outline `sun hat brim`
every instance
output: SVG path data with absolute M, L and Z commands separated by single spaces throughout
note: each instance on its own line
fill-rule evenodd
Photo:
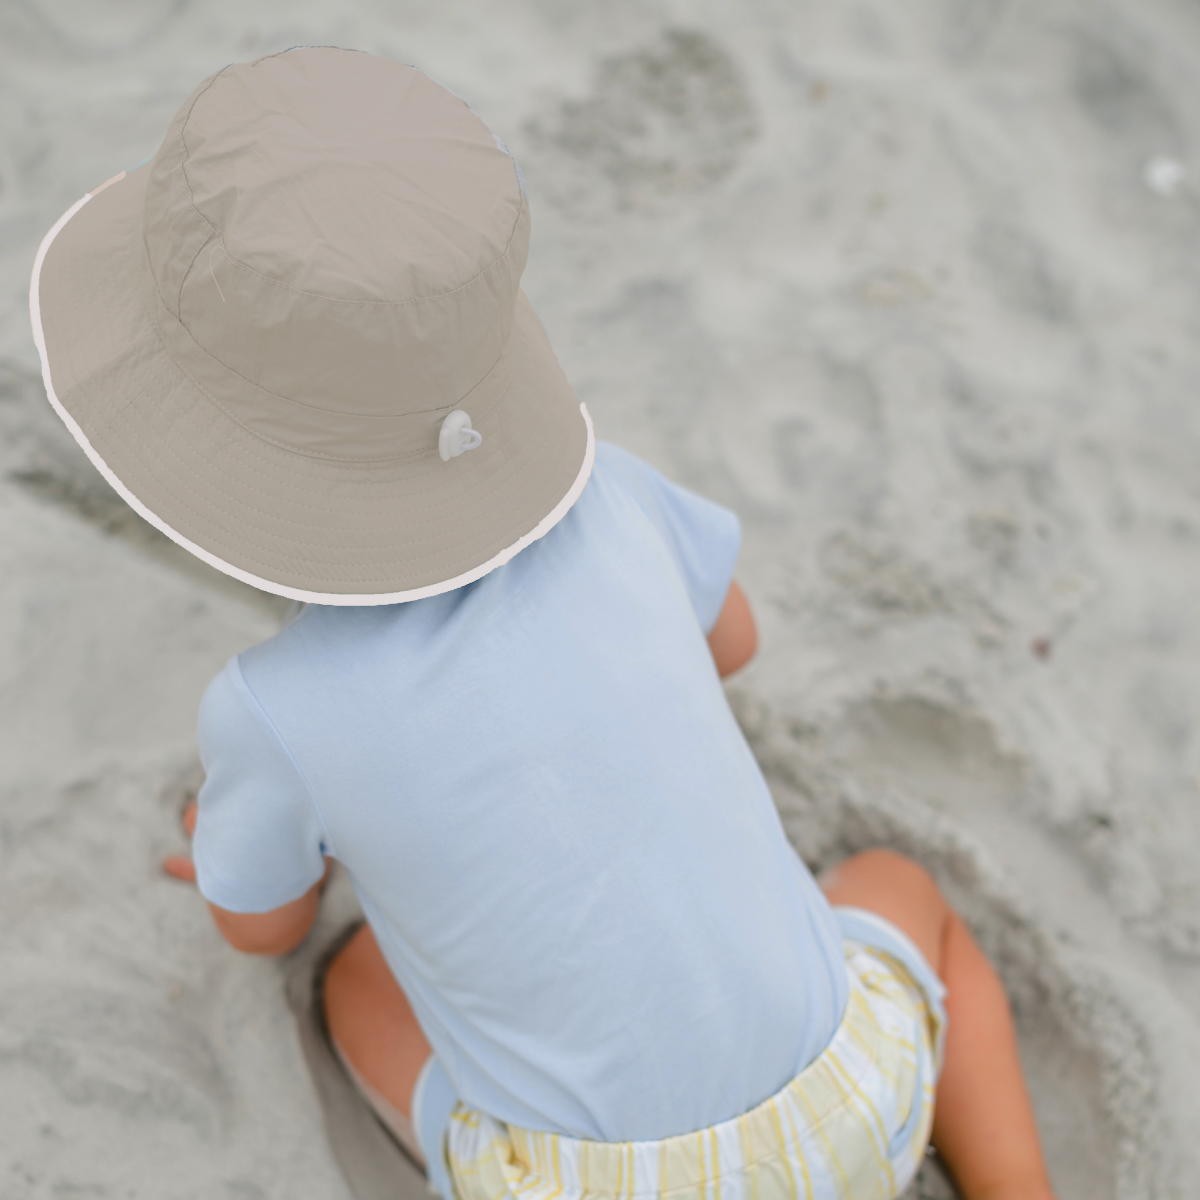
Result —
M 395 457 L 354 460 L 295 450 L 250 430 L 173 356 L 157 324 L 157 295 L 142 236 L 143 201 L 148 165 L 116 177 L 82 198 L 51 228 L 38 251 L 31 282 L 31 318 L 49 400 L 87 455 L 118 493 L 146 520 L 208 564 L 257 588 L 294 599 L 332 605 L 374 605 L 417 599 L 464 586 L 503 564 L 561 520 L 586 485 L 595 455 L 594 431 L 586 408 L 575 396 L 523 291 L 518 293 L 511 332 L 499 360 L 469 395 L 482 445 L 444 463 L 437 451 L 437 433 L 450 408 L 430 410 L 427 447 Z

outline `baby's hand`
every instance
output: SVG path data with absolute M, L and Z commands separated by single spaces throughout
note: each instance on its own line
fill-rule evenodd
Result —
M 165 872 L 172 877 L 191 883 L 196 883 L 196 873 L 194 864 L 190 856 L 178 855 L 171 855 L 164 858 L 162 866 Z M 194 835 L 197 815 L 197 803 L 193 800 L 185 808 L 182 815 L 182 825 L 189 839 Z

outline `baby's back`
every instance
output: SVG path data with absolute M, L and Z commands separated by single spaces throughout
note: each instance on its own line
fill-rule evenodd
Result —
M 271 803 L 300 810 L 295 840 L 316 839 L 348 868 L 378 940 L 443 1065 L 466 1102 L 510 1123 L 612 1141 L 650 1139 L 701 1128 L 744 1112 L 780 1088 L 824 1047 L 839 1021 L 846 990 L 839 934 L 813 880 L 787 843 L 761 774 L 729 710 L 705 640 L 729 586 L 739 538 L 733 515 L 674 487 L 628 454 L 601 445 L 592 478 L 572 511 L 550 533 L 477 583 L 428 600 L 373 608 L 310 608 L 291 628 L 232 663 L 205 700 L 206 758 L 220 753 L 223 723 L 249 744 L 238 757 L 254 758 L 254 739 L 277 741 L 271 760 L 291 759 L 292 780 Z M 295 861 L 254 867 L 267 880 L 311 873 L 312 856 L 278 847 L 257 853 Z M 219 816 L 196 857 L 212 876 L 249 873 L 222 860 Z

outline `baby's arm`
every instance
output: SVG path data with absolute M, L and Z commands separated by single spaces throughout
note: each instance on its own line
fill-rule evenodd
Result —
M 754 654 L 757 646 L 757 635 L 754 619 L 746 596 L 737 583 L 732 581 L 717 621 L 708 635 L 708 641 L 719 676 L 724 678 L 744 666 Z
M 317 916 L 321 894 L 328 876 L 328 859 L 326 875 L 306 893 L 297 899 L 276 909 L 261 913 L 235 913 L 208 902 L 217 929 L 234 948 L 245 953 L 265 955 L 283 955 L 298 946 L 310 930 Z M 190 857 L 171 855 L 163 861 L 165 871 L 176 878 L 193 883 L 197 880 L 195 867 Z M 184 829 L 189 837 L 194 835 L 198 807 L 194 801 L 187 806 L 183 816 Z
M 301 897 L 276 909 L 261 913 L 237 913 L 226 910 L 210 902 L 209 906 L 218 930 L 234 948 L 245 953 L 264 955 L 284 955 L 300 944 L 311 929 L 318 912 L 323 881 L 314 886 Z

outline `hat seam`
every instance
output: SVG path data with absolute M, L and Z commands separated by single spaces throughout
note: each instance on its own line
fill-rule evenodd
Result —
M 205 465 L 212 469 L 220 477 L 269 499 L 274 492 L 266 491 L 246 481 L 237 479 L 211 460 L 205 460 Z M 278 516 L 250 504 L 241 503 L 243 507 L 260 516 L 266 517 L 270 521 L 277 521 L 294 527 L 317 530 L 319 527 L 285 517 Z M 204 476 L 191 466 L 166 442 L 161 442 L 162 449 L 184 470 L 185 475 L 190 475 L 202 480 Z M 267 535 L 293 546 L 304 546 L 310 551 L 318 549 L 312 542 L 302 542 L 285 534 L 271 533 Z M 390 528 L 386 524 L 382 526 L 356 521 L 355 526 L 336 527 L 328 532 L 344 532 L 344 530 L 356 528 L 369 530 Z M 204 514 L 185 498 L 175 496 L 175 502 L 195 517 L 202 517 Z M 414 515 L 436 508 L 437 504 L 423 504 L 417 508 L 408 508 L 405 515 Z M 460 499 L 464 499 L 467 493 L 477 491 L 484 484 L 484 480 L 477 480 L 472 484 L 468 484 L 467 490 L 460 493 Z M 438 535 L 433 534 L 412 541 L 412 545 L 420 545 L 424 542 L 436 540 Z M 451 559 L 450 564 L 466 563 L 468 559 L 476 556 L 465 556 Z M 225 539 L 218 539 L 214 536 L 217 545 L 227 546 L 231 548 L 238 548 Z M 120 431 L 110 427 L 110 432 L 124 444 L 128 445 L 122 437 Z M 247 552 L 246 557 L 255 563 L 264 566 L 270 566 Z M 304 488 L 282 481 L 290 490 L 304 492 Z M 488 527 L 495 527 L 501 522 L 498 514 L 494 520 L 488 523 Z M 521 458 L 515 458 L 508 463 L 510 467 L 516 467 Z M 262 461 L 253 451 L 247 449 L 247 454 Z M 328 512 L 332 510 L 315 508 L 313 512 Z M 413 522 L 427 527 L 430 521 Z M 470 503 L 463 504 L 463 509 L 470 509 Z M 370 564 L 381 569 L 383 564 Z M 215 504 L 208 507 L 215 508 Z
M 222 478 L 261 496 L 270 498 L 274 493 L 262 489 L 247 481 L 239 479 L 223 469 L 214 460 L 204 460 L 206 465 Z M 299 528 L 317 530 L 318 526 L 268 512 L 253 505 L 242 502 L 242 506 L 263 517 Z M 161 448 L 173 458 L 178 465 L 184 468 L 186 474 L 199 478 L 203 477 L 165 442 L 160 441 Z M 369 523 L 357 522 L 352 526 L 333 527 L 332 532 L 341 532 L 355 528 L 369 530 L 391 528 L 389 525 L 376 526 Z M 201 512 L 186 500 L 177 496 L 175 501 L 195 516 L 202 516 Z M 418 514 L 436 508 L 437 504 L 425 504 L 414 508 L 406 508 L 406 514 Z M 280 540 L 295 545 L 304 545 L 312 549 L 312 543 L 302 543 L 284 534 L 270 534 Z M 483 485 L 483 480 L 475 480 L 459 496 L 478 490 Z M 113 428 L 110 420 L 102 429 L 111 432 L 126 445 L 125 440 L 117 429 Z M 282 480 L 281 484 L 291 490 L 306 493 L 306 489 Z M 267 463 L 247 447 L 242 447 L 250 456 L 261 462 Z M 415 544 L 433 540 L 437 535 L 416 539 Z M 329 512 L 329 509 L 313 508 L 313 512 Z M 510 459 L 507 464 L 515 465 L 520 459 Z M 423 521 L 419 523 L 427 526 L 430 522 Z
M 369 419 L 379 419 L 379 415 L 367 413 L 341 413 L 331 409 L 325 409 L 315 405 L 311 405 L 274 391 L 247 377 L 233 367 L 224 362 L 197 341 L 180 319 L 175 317 L 184 333 L 196 348 L 224 370 L 228 371 L 247 384 L 273 398 L 305 409 L 312 412 L 339 417 L 365 417 Z M 506 341 L 497 358 L 485 371 L 481 377 L 464 393 L 456 400 L 425 409 L 417 410 L 400 415 L 405 417 L 425 415 L 451 409 L 465 402 L 484 382 L 500 362 L 508 345 Z M 160 330 L 158 334 L 171 361 L 194 383 L 208 395 L 207 391 L 171 352 Z M 157 284 L 152 271 L 150 273 L 156 292 L 161 300 L 161 294 L 158 290 Z M 212 401 L 220 406 L 220 402 L 210 395 Z M 164 307 L 170 313 L 165 301 L 162 301 Z M 475 419 L 480 419 L 486 414 L 482 413 Z M 376 459 L 369 459 L 364 461 L 376 461 Z M 278 443 L 283 446 L 287 443 Z M 417 451 L 407 453 L 419 453 Z
M 108 416 L 99 427 L 102 430 L 121 413 L 140 398 L 164 386 L 169 388 L 172 381 L 170 366 L 165 364 L 157 370 L 152 369 L 148 371 L 148 376 L 140 386 L 128 390 L 122 389 L 121 397 L 112 406 Z M 72 272 L 72 280 L 75 286 L 84 292 L 93 306 L 98 306 L 93 279 L 82 277 L 80 272 Z M 81 388 L 86 392 L 88 387 L 78 379 L 73 377 L 69 393 L 78 393 Z M 161 334 L 154 328 L 153 335 L 161 338 Z M 168 354 L 168 363 L 174 362 Z
M 169 388 L 173 380 L 170 366 L 164 366 L 159 369 L 150 371 L 147 378 L 138 386 L 128 390 L 122 389 L 121 398 L 111 406 L 108 415 L 103 418 L 97 429 L 103 430 L 128 407 L 144 396 L 165 386 Z M 87 385 L 78 379 L 72 378 L 67 395 L 71 396 L 82 391 L 86 392 L 90 390 Z M 169 362 L 173 364 L 174 360 L 168 357 Z
M 436 445 L 423 449 L 411 450 L 399 455 L 352 458 L 300 450 L 251 428 L 230 412 L 203 384 L 199 382 L 173 354 L 152 314 L 151 319 L 155 325 L 154 332 L 162 347 L 163 352 L 184 378 L 229 420 L 249 435 L 286 453 L 325 462 L 367 465 L 383 465 L 402 462 L 426 454 L 431 454 L 437 449 Z M 500 393 L 489 406 L 474 418 L 482 422 L 508 396 L 514 381 L 511 377 Z M 459 400 L 455 402 L 461 404 L 474 391 L 480 387 L 497 364 L 493 364 L 492 368 Z M 239 378 L 255 387 L 259 386 L 222 363 L 222 367 L 229 370 Z M 297 403 L 285 397 L 276 397 L 289 403 Z M 438 408 L 420 412 L 437 412 Z M 209 353 L 197 344 L 204 353 Z M 277 394 L 268 392 L 272 397 Z M 328 411 L 313 409 L 319 412 Z
M 299 559 L 299 566 L 307 569 L 292 568 L 295 576 L 301 579 L 319 582 L 335 582 L 341 584 L 377 584 L 382 580 L 386 581 L 386 564 L 379 562 L 358 565 L 352 568 L 357 573 L 347 578 L 328 565 L 324 564 L 324 573 L 319 569 L 314 573 L 311 569 L 313 565 L 323 566 L 303 557 Z M 244 544 L 236 544 L 214 533 L 208 540 L 228 551 L 234 551 L 237 555 L 254 564 L 259 568 L 273 574 L 278 574 L 278 566 L 258 557 L 253 551 L 253 542 L 248 549 Z M 311 552 L 322 548 L 311 543 L 302 543 L 285 535 L 271 534 L 271 537 L 295 546 L 303 546 Z M 438 570 L 449 569 L 472 561 L 478 555 L 464 555 L 446 561 L 445 567 Z M 187 499 L 175 496 L 176 501 L 181 507 L 194 516 L 203 516 Z M 183 459 L 168 448 L 168 452 L 182 465 L 186 465 Z M 266 516 L 271 516 L 249 505 L 245 505 L 250 511 Z M 417 544 L 434 540 L 434 536 L 418 539 Z M 518 541 L 530 531 L 515 539 Z M 299 522 L 286 521 L 290 524 L 299 524 Z M 492 523 L 493 527 L 498 523 L 498 519 Z M 403 561 L 396 566 L 404 566 Z
M 216 474 L 242 488 L 247 488 L 250 492 L 269 498 L 273 493 L 260 488 L 225 471 L 213 460 L 206 460 L 206 465 L 212 469 Z M 278 470 L 278 465 L 256 453 L 250 447 L 242 445 L 237 448 L 254 460 L 273 470 Z M 98 435 L 108 432 L 120 438 L 120 434 L 114 424 L 118 416 L 122 415 L 123 411 L 111 417 L 96 431 Z M 278 484 L 290 491 L 298 492 L 302 495 L 310 495 L 310 489 L 283 479 Z M 186 466 L 186 461 L 167 446 L 167 452 L 171 454 L 179 464 Z M 276 518 L 290 524 L 311 528 L 316 527 L 286 518 Z M 264 516 L 272 515 L 250 505 L 245 505 L 252 511 Z M 314 506 L 312 512 L 327 512 L 331 510 Z M 411 511 L 420 512 L 434 506 L 426 505 Z M 191 474 L 200 475 L 193 470 Z
M 286 289 L 296 294 L 337 303 L 354 304 L 366 304 L 396 306 L 423 303 L 448 297 L 470 286 L 507 259 L 523 213 L 528 209 L 526 197 L 522 194 L 516 217 L 508 235 L 503 253 L 469 280 L 457 287 L 430 297 L 422 297 L 404 301 L 354 301 L 325 296 L 320 293 L 307 292 L 261 274 L 231 255 L 225 247 L 222 233 L 200 212 L 195 203 L 194 194 L 185 169 L 190 158 L 190 150 L 185 137 L 186 128 L 196 105 L 201 97 L 214 86 L 219 76 L 236 64 L 229 64 L 213 76 L 208 85 L 195 96 L 180 127 L 179 139 L 184 151 L 184 157 L 178 168 L 188 191 L 189 205 L 220 243 L 222 251 L 230 261 L 267 282 Z M 181 279 L 177 301 L 177 310 L 182 307 L 182 290 L 197 258 L 211 239 L 196 251 Z M 255 60 L 254 66 L 265 58 L 279 57 L 291 51 L 282 51 Z M 442 87 L 415 67 L 409 67 L 428 78 L 437 87 Z M 505 154 L 510 161 L 515 161 L 510 154 Z M 470 107 L 463 102 L 470 112 Z
M 104 430 L 129 407 L 144 396 L 149 395 L 152 390 L 159 391 L 165 386 L 168 390 L 171 383 L 171 374 L 168 368 L 163 368 L 139 388 L 133 389 L 123 395 L 123 399 L 112 407 L 112 411 L 100 426 L 100 430 Z M 79 387 L 77 382 L 72 391 L 77 391 Z
M 227 550 L 234 550 L 238 556 L 252 563 L 257 567 L 277 574 L 278 567 L 258 557 L 244 546 L 236 545 L 210 528 L 203 540 Z M 201 517 L 205 514 L 185 497 L 181 496 L 172 490 L 171 496 L 177 506 L 193 517 Z M 180 465 L 187 466 L 184 460 L 164 442 L 161 442 L 162 449 Z M 300 545 L 294 539 L 284 536 L 276 535 L 280 541 Z M 110 430 L 123 444 L 128 445 L 115 428 Z M 245 505 L 251 512 L 261 512 L 252 506 Z M 212 510 L 221 511 L 215 506 L 209 506 L 210 515 Z M 218 474 L 226 475 L 217 467 Z M 305 577 L 303 572 L 297 572 L 301 577 Z M 253 490 L 258 491 L 252 485 L 248 485 Z M 193 469 L 189 474 L 197 474 Z
M 385 307 L 395 308 L 430 303 L 448 298 L 470 287 L 505 262 L 511 253 L 516 231 L 527 205 L 523 199 L 502 253 L 491 263 L 461 285 L 430 296 L 415 297 L 403 300 L 375 300 L 342 298 L 297 288 L 280 280 L 276 280 L 257 271 L 231 254 L 224 244 L 223 235 L 197 210 L 197 214 L 212 231 L 229 262 L 273 286 L 285 289 L 296 295 L 336 304 Z M 203 248 L 203 245 L 191 261 L 180 287 L 180 305 L 183 286 Z
M 184 137 L 184 132 L 196 105 L 204 94 L 214 86 L 220 75 L 236 64 L 228 64 L 210 78 L 207 85 L 194 96 L 190 107 L 180 126 L 179 140 L 184 152 L 184 156 L 179 169 L 188 193 L 189 205 L 199 218 L 210 230 L 213 235 L 220 237 L 216 229 L 199 210 L 195 205 L 193 192 L 185 169 L 190 157 L 190 149 Z M 182 308 L 182 289 L 194 266 L 196 260 L 205 247 L 212 241 L 208 239 L 198 248 L 181 278 L 176 301 L 176 312 Z M 152 266 L 151 273 L 157 291 L 157 277 Z M 145 229 L 143 221 L 143 245 L 145 245 Z M 148 258 L 150 248 L 146 247 Z

